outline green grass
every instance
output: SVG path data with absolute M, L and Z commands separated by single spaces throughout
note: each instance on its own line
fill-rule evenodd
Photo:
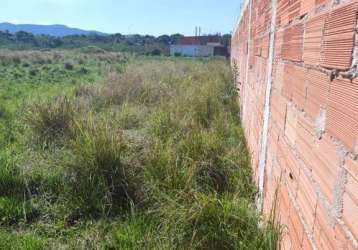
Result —
M 13 233 L 1 230 L 0 231 L 0 249 L 15 250 L 40 250 L 48 248 L 48 244 L 46 240 L 30 233 L 25 233 L 20 235 Z
M 117 55 L 56 52 L 47 52 L 43 54 L 28 55 L 29 65 L 13 66 L 19 63 L 16 55 L 6 54 L 5 65 L 20 73 L 19 82 L 15 82 L 13 70 L 2 80 L 1 85 L 8 92 L 0 100 L 6 112 L 0 119 L 2 125 L 1 136 L 6 139 L 0 149 L 0 217 L 0 249 L 275 249 L 280 237 L 280 228 L 273 217 L 266 222 L 256 212 L 254 201 L 256 190 L 252 177 L 250 162 L 240 122 L 236 91 L 232 82 L 230 68 L 225 61 L 218 59 L 205 60 L 132 58 L 127 62 Z M 53 59 L 43 65 L 49 68 L 63 66 L 66 73 L 58 78 L 41 69 L 39 74 L 47 76 L 43 82 L 34 76 L 29 83 L 22 79 L 23 73 L 33 66 L 36 57 Z M 89 71 L 81 76 L 74 72 L 79 65 L 88 65 Z M 58 61 L 54 60 L 52 53 L 59 53 Z M 23 86 L 32 90 L 27 93 L 23 92 Z M 100 63 L 104 57 L 107 61 L 104 66 Z M 77 57 L 83 60 L 75 63 Z

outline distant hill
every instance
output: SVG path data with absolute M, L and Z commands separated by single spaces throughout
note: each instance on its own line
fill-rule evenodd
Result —
M 95 31 L 90 31 L 73 28 L 63 25 L 45 25 L 23 24 L 1 23 L 0 24 L 0 31 L 4 31 L 8 30 L 11 33 L 15 33 L 20 31 L 24 31 L 36 35 L 49 35 L 57 37 L 62 37 L 70 35 L 88 35 L 93 34 L 104 35 L 108 35 L 106 34 L 101 32 Z

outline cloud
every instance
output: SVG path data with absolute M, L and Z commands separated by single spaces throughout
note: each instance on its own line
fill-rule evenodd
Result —
M 23 19 L 9 19 L 11 20 L 7 20 L 5 21 L 13 24 L 27 24 L 44 25 L 49 25 L 53 24 L 53 23 L 45 21 L 43 21 L 31 20 L 31 21 Z

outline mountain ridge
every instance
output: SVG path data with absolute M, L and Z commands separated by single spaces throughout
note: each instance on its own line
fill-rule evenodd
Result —
M 2 32 L 8 31 L 11 33 L 15 33 L 21 31 L 31 33 L 35 35 L 48 35 L 58 37 L 62 37 L 72 35 L 89 35 L 93 34 L 100 35 L 109 35 L 107 33 L 91 30 L 87 30 L 76 28 L 71 27 L 61 24 L 46 25 L 32 24 L 15 24 L 8 22 L 3 22 L 1 23 L 0 24 L 0 31 L 4 31 Z

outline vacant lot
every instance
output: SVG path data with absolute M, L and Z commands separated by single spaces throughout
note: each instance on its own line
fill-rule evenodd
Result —
M 0 249 L 275 249 L 278 238 L 277 225 L 271 221 L 263 224 L 254 207 L 255 187 L 252 182 L 249 161 L 240 124 L 236 91 L 232 83 L 230 68 L 225 61 L 216 59 L 204 60 L 134 58 L 117 54 L 92 51 L 50 52 L 16 52 L 1 51 L 0 56 L 0 219 Z

